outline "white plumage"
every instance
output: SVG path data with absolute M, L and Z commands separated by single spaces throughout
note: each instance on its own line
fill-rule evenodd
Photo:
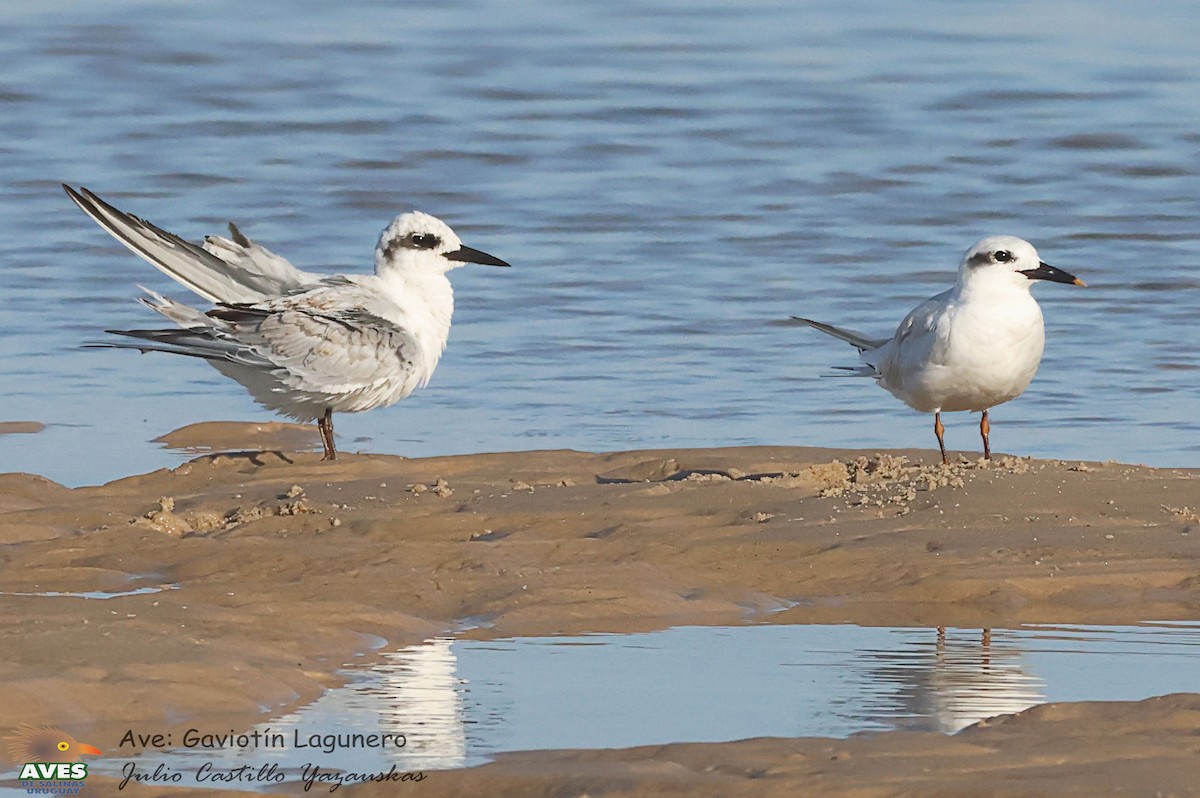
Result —
M 336 459 L 332 426 L 333 412 L 358 412 L 392 404 L 428 382 L 447 343 L 453 309 L 453 291 L 445 273 L 468 262 L 508 267 L 506 262 L 465 246 L 443 221 L 418 211 L 400 215 L 382 232 L 375 250 L 375 274 L 324 276 L 299 270 L 285 259 L 246 238 L 230 223 L 231 238 L 207 237 L 201 247 L 113 207 L 88 190 L 63 187 L 82 210 L 136 254 L 216 306 L 205 314 L 147 289 L 142 303 L 178 324 L 178 328 L 110 331 L 139 341 L 107 343 L 98 346 L 167 352 L 203 358 L 224 374 L 245 386 L 260 404 L 299 421 L 319 420 L 326 459 Z
M 955 286 L 925 301 L 906 316 L 890 339 L 871 339 L 849 330 L 799 317 L 794 318 L 857 347 L 864 365 L 854 372 L 874 377 L 877 383 L 917 411 L 935 413 L 935 429 L 943 461 L 947 463 L 940 412 L 982 411 L 981 426 L 985 457 L 990 457 L 988 409 L 1023 394 L 1038 370 L 1044 347 L 1044 329 L 1041 309 L 1029 290 L 1034 279 L 1083 285 L 1076 277 L 1042 262 L 1032 244 L 1011 236 L 988 236 L 966 251 Z

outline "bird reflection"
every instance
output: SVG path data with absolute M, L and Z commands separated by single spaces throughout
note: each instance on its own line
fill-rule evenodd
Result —
M 877 693 L 873 699 L 878 705 L 868 708 L 872 718 L 887 726 L 904 729 L 953 733 L 986 718 L 1021 711 L 1044 701 L 1044 682 L 1024 671 L 1018 637 L 1005 631 L 982 630 L 980 636 L 950 633 L 940 626 L 933 641 L 911 642 L 901 650 L 870 652 L 864 656 L 869 664 L 872 682 L 892 689 Z
M 457 673 L 458 659 L 452 648 L 452 638 L 437 637 L 387 655 L 388 663 L 375 669 L 383 678 L 366 693 L 378 701 L 380 730 L 393 730 L 406 735 L 405 765 L 410 768 L 448 768 L 465 766 L 467 758 L 467 744 L 463 700 L 463 684 Z

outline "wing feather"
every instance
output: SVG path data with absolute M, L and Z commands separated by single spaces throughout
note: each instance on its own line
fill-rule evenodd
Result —
M 250 241 L 231 225 L 232 240 L 212 237 L 201 247 L 136 216 L 121 211 L 85 188 L 76 189 L 64 184 L 63 188 L 78 207 L 111 235 L 137 255 L 200 296 L 214 302 L 257 302 L 319 280 L 319 275 L 301 271 L 285 259 Z

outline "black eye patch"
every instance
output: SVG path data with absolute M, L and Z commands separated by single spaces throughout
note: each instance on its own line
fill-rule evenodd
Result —
M 435 234 L 429 233 L 410 233 L 401 238 L 394 238 L 388 241 L 384 247 L 384 254 L 389 259 L 393 258 L 399 248 L 422 250 L 431 250 L 437 248 L 442 242 L 441 238 Z
M 437 235 L 430 233 L 414 233 L 409 235 L 406 239 L 405 245 L 415 249 L 420 249 L 424 250 L 433 249 L 441 244 L 441 239 Z

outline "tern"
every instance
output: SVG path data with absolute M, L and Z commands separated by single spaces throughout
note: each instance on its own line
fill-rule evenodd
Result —
M 1013 236 L 988 236 L 966 251 L 954 286 L 920 304 L 905 317 L 891 338 L 874 340 L 856 332 L 806 318 L 792 317 L 857 348 L 864 365 L 846 370 L 875 378 L 877 383 L 916 411 L 935 414 L 934 429 L 944 465 L 947 461 L 941 412 L 971 411 L 982 412 L 980 427 L 985 458 L 991 458 L 989 409 L 1020 396 L 1030 384 L 1040 364 L 1044 346 L 1044 325 L 1041 311 L 1029 288 L 1038 280 L 1083 286 L 1083 280 L 1041 261 L 1033 245 Z
M 205 313 L 142 287 L 148 295 L 139 301 L 178 325 L 167 329 L 107 330 L 113 334 L 138 340 L 99 343 L 92 346 L 166 352 L 204 359 L 224 375 L 244 385 L 259 404 L 301 422 L 317 421 L 324 449 L 323 460 L 336 460 L 333 427 L 333 412 L 357 412 L 388 406 L 428 383 L 448 340 L 454 297 L 446 272 L 468 263 L 507 267 L 509 263 L 465 245 L 444 221 L 417 211 L 400 214 L 381 232 L 375 251 L 374 275 L 323 275 L 306 272 L 246 237 L 230 222 L 230 238 L 210 236 L 199 246 L 114 207 L 86 188 L 64 187 L 79 208 L 131 251 L 215 306 Z

